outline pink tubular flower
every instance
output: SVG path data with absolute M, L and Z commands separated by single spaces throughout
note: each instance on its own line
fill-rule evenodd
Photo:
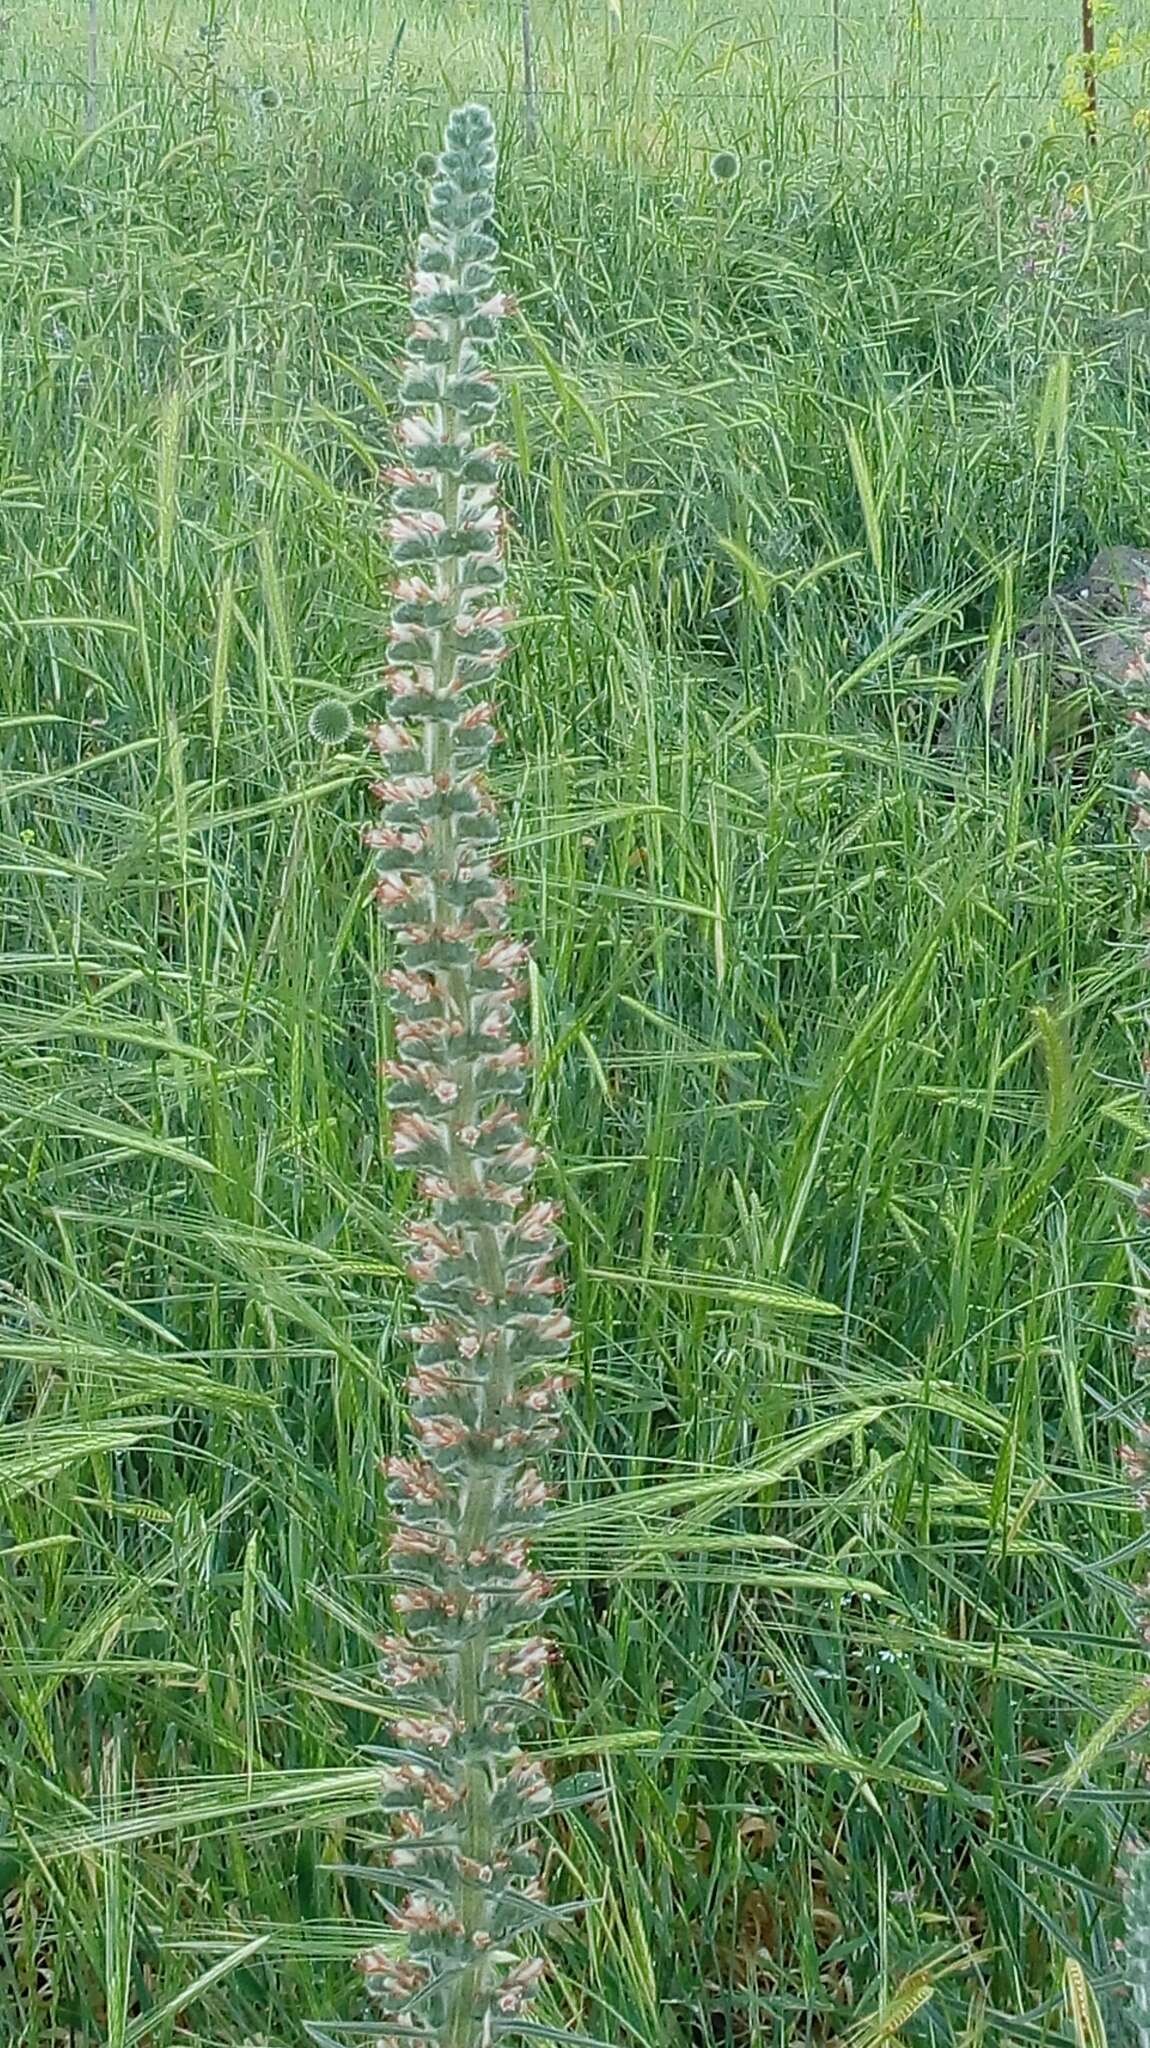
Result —
M 396 1613 L 402 1615 L 437 1616 L 444 1620 L 452 1619 L 459 1610 L 459 1604 L 452 1597 L 436 1588 L 421 1586 L 399 1586 L 392 1595 L 392 1605 Z
M 469 1433 L 464 1423 L 457 1417 L 445 1415 L 428 1417 L 415 1417 L 412 1421 L 412 1429 L 425 1451 L 432 1452 L 456 1449 L 467 1441 Z
M 562 1218 L 562 1205 L 552 1199 L 534 1203 L 518 1220 L 518 1231 L 521 1238 L 530 1243 L 539 1243 L 545 1241 Z
M 443 437 L 441 428 L 423 413 L 405 413 L 397 423 L 396 434 L 401 445 L 411 450 L 442 445 Z
M 415 1048 L 439 1046 L 454 1034 L 458 1036 L 458 1028 L 452 1019 L 434 1015 L 417 1018 L 401 1018 L 396 1024 L 396 1039 L 398 1044 Z
M 395 542 L 403 542 L 420 538 L 439 538 L 446 529 L 446 522 L 442 514 L 433 510 L 404 510 L 394 514 L 387 523 L 386 530 L 388 537 Z
M 436 1252 L 413 1256 L 408 1259 L 406 1268 L 409 1278 L 418 1286 L 425 1285 L 435 1279 L 442 1263 L 442 1255 Z
M 484 1062 L 487 1067 L 504 1071 L 529 1067 L 532 1063 L 533 1055 L 530 1048 L 520 1043 L 513 1043 L 497 1051 L 484 1052 Z
M 409 885 L 393 876 L 386 875 L 377 882 L 374 893 L 377 901 L 383 908 L 397 908 L 410 901 L 412 891 Z
M 470 731 L 486 726 L 495 727 L 495 718 L 494 707 L 488 702 L 484 701 L 470 707 L 461 717 L 459 723 L 461 730 Z
M 527 1807 L 538 1812 L 549 1812 L 552 1802 L 551 1788 L 545 1772 L 540 1764 L 531 1759 L 523 1758 L 511 1770 L 509 1778 L 519 1796 Z
M 437 1143 L 440 1135 L 436 1127 L 426 1118 L 414 1112 L 405 1112 L 394 1117 L 392 1124 L 392 1142 L 393 1156 L 399 1158 L 421 1151 L 425 1145 Z
M 506 522 L 506 516 L 499 504 L 494 502 L 466 515 L 463 521 L 464 529 L 469 533 L 477 533 L 493 536 L 502 536 Z
M 476 965 L 485 971 L 503 974 L 512 972 L 526 963 L 530 957 L 530 950 L 524 942 L 503 935 L 477 955 Z
M 380 721 L 370 728 L 368 736 L 371 743 L 381 755 L 410 752 L 414 750 L 416 742 L 410 729 L 398 722 Z
M 427 480 L 431 472 L 417 470 L 407 466 L 393 465 L 384 468 L 380 474 L 380 481 L 394 488 L 407 488 L 418 487 Z
M 427 694 L 417 682 L 414 671 L 392 666 L 386 672 L 388 687 L 393 698 L 400 707 L 402 717 L 410 716 L 410 708 L 404 701 Z
M 392 1557 L 418 1556 L 446 1558 L 450 1547 L 439 1533 L 408 1522 L 400 1522 L 393 1531 L 389 1548 Z
M 394 1638 L 401 1646 L 397 1649 L 389 1649 L 382 1658 L 380 1670 L 390 1689 L 399 1690 L 423 1685 L 436 1676 L 440 1668 L 437 1659 L 417 1656 L 403 1638 Z
M 422 1505 L 432 1505 L 442 1501 L 445 1496 L 444 1486 L 434 1468 L 427 1463 L 414 1461 L 398 1456 L 391 1456 L 384 1460 L 383 1467 L 386 1476 L 411 1500 Z
M 405 831 L 394 827 L 384 825 L 367 828 L 362 835 L 364 845 L 370 849 L 381 851 L 399 851 L 414 854 L 421 852 L 426 844 L 426 836 L 421 830 L 409 829 Z
M 529 1958 L 517 1964 L 504 1980 L 497 2001 L 499 2010 L 504 2014 L 513 2015 L 518 2014 L 534 1993 L 546 1971 L 546 1964 L 542 1958 Z
M 463 1246 L 458 1233 L 447 1229 L 434 1218 L 416 1218 L 407 1223 L 405 1234 L 408 1242 L 435 1249 L 446 1255 L 459 1256 Z
M 511 1650 L 500 1652 L 496 1660 L 501 1673 L 507 1677 L 530 1678 L 543 1673 L 548 1666 L 558 1661 L 559 1653 L 555 1645 L 544 1637 L 528 1638 Z
M 544 1508 L 553 1496 L 553 1490 L 544 1483 L 535 1468 L 529 1466 L 523 1472 L 515 1488 L 515 1503 L 521 1511 L 532 1511 Z
M 513 1284 L 509 1283 L 508 1292 L 516 1297 L 531 1296 L 538 1298 L 553 1298 L 561 1295 L 565 1290 L 565 1284 L 561 1276 L 550 1270 L 546 1260 L 538 1260 L 516 1277 Z
M 534 1173 L 538 1166 L 542 1156 L 538 1147 L 524 1139 L 511 1146 L 502 1154 L 500 1165 L 505 1170 L 522 1171 L 528 1173 Z
M 444 1319 L 437 1318 L 424 1323 L 408 1326 L 402 1333 L 406 1342 L 417 1349 L 453 1344 L 455 1332 L 452 1324 Z
M 570 1340 L 572 1329 L 570 1318 L 565 1312 L 552 1312 L 533 1319 L 537 1336 L 541 1341 L 566 1343 Z
M 407 1067 L 407 1078 L 433 1097 L 444 1107 L 450 1107 L 457 1102 L 459 1094 L 459 1084 L 455 1079 L 429 1064 L 424 1063 Z
M 425 1004 L 433 1000 L 435 995 L 435 985 L 427 975 L 396 968 L 391 970 L 383 977 L 384 983 L 392 992 L 418 1004 Z
M 373 1949 L 357 1957 L 353 1966 L 367 1978 L 379 1980 L 403 1999 L 409 1998 L 425 1987 L 429 1979 L 428 1968 L 409 1956 L 394 1957 L 382 1949 Z
M 393 1915 L 396 1926 L 407 1933 L 431 1933 L 443 1936 L 463 1933 L 462 1924 L 442 1901 L 426 1895 L 412 1894 Z
M 441 1403 L 452 1398 L 458 1392 L 456 1379 L 443 1364 L 414 1368 L 409 1374 L 406 1382 L 409 1399 L 413 1401 L 436 1401 Z
M 434 777 L 426 775 L 409 775 L 382 780 L 373 785 L 373 792 L 381 803 L 414 806 L 431 799 L 436 793 L 436 782 Z
M 570 1389 L 571 1381 L 568 1375 L 551 1375 L 526 1391 L 522 1397 L 524 1407 L 533 1412 L 548 1413 L 554 1408 L 559 1398 Z
M 409 1743 L 416 1747 L 430 1750 L 448 1748 L 458 1732 L 455 1722 L 447 1717 L 421 1719 L 406 1716 L 395 1719 L 392 1723 L 392 1730 L 398 1741 Z
M 513 626 L 516 622 L 516 614 L 514 608 L 508 605 L 484 607 L 472 614 L 466 624 L 467 629 L 481 628 L 501 630 Z M 458 630 L 465 630 L 462 622 Z

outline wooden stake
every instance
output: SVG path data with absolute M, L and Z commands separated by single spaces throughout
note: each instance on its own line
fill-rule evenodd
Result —
M 88 134 L 94 132 L 98 122 L 99 100 L 100 27 L 99 0 L 88 0 L 87 15 L 87 87 L 85 111 L 85 127 Z
M 834 96 L 834 151 L 837 160 L 841 161 L 843 147 L 845 116 L 844 92 L 842 0 L 832 0 L 831 11 L 833 88 Z
M 1098 93 L 1097 80 L 1094 0 L 1082 0 L 1082 30 L 1083 82 L 1087 99 L 1086 124 L 1088 139 L 1093 147 L 1098 143 Z

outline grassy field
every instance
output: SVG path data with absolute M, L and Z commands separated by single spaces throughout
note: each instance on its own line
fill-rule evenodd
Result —
M 589 91 L 558 92 L 573 16 L 541 18 L 546 135 L 530 156 L 510 119 L 501 200 L 507 271 L 524 309 L 504 355 L 522 633 L 506 682 L 501 784 L 537 960 L 538 1105 L 572 1226 L 580 1388 L 550 1559 L 570 1580 L 552 1750 L 561 1779 L 598 1771 L 604 1792 L 554 1829 L 553 1890 L 594 1905 L 563 1924 L 546 2014 L 616 2048 L 1123 2042 L 1116 1849 L 1147 1800 L 1129 1717 L 1143 1680 L 1126 1613 L 1142 1535 L 1114 1470 L 1130 1386 L 1127 1256 L 1114 1189 L 1140 1154 L 1141 904 L 1109 737 L 1052 777 L 1042 703 L 1004 757 L 984 717 L 994 666 L 1047 587 L 1109 541 L 1150 542 L 1147 183 L 1138 138 L 1115 119 L 1093 159 L 1043 98 L 1020 150 L 1010 101 L 947 111 L 913 93 L 916 31 L 876 19 L 871 49 L 909 51 L 890 101 L 857 103 L 835 159 L 823 83 L 799 89 L 800 26 L 670 15 L 654 37 L 628 5 L 618 46 L 595 17 Z M 388 602 L 379 498 L 416 189 L 407 169 L 453 94 L 508 81 L 513 23 L 418 4 L 385 86 L 395 27 L 362 9 L 245 15 L 211 73 L 186 54 L 199 23 L 110 16 L 101 129 L 82 134 L 83 37 L 58 9 L 7 67 L 64 81 L 7 98 L 0 155 L 0 1317 L 0 2023 L 6 2048 L 288 2048 L 307 2018 L 358 2017 L 350 1962 L 381 1913 L 357 1866 L 373 1855 L 374 1638 L 386 1609 L 378 1458 L 400 1427 L 395 1191 L 382 1140 L 380 938 L 364 902 L 364 759 L 309 742 L 308 712 L 333 692 L 373 710 Z M 1004 80 L 1035 94 L 1071 39 L 1055 21 L 1003 30 Z M 1073 209 L 1056 268 L 1031 223 L 1059 201 Z M 706 156 L 720 140 L 745 152 L 738 178 L 713 184 Z M 1075 2013 L 1075 1962 L 1095 1989 L 1101 2034 Z M 1000 170 L 978 175 L 993 126 Z

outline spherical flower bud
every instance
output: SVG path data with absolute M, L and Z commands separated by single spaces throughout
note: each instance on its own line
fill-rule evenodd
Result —
M 348 706 L 340 699 L 331 698 L 322 700 L 313 707 L 308 720 L 308 732 L 313 741 L 325 747 L 342 745 L 350 736 L 354 728 L 354 719 Z

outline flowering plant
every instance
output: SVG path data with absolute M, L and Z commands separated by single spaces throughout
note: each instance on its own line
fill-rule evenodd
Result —
M 396 1057 L 389 1061 L 394 1159 L 415 1172 L 423 1209 L 406 1227 L 408 1266 L 421 1311 L 409 1388 L 415 1452 L 385 1461 L 394 1522 L 390 1553 L 397 1630 L 382 1643 L 397 1757 L 384 1776 L 382 1802 L 395 1828 L 390 1864 L 411 1890 L 393 1915 L 403 1950 L 386 1941 L 359 1959 L 368 1990 L 388 2015 L 380 2035 L 407 2048 L 476 2048 L 513 2032 L 545 1968 L 527 1943 L 547 1915 L 531 1824 L 552 1805 L 547 1775 L 519 1744 L 528 1717 L 538 1712 L 553 1651 L 539 1624 L 555 1592 L 533 1563 L 530 1545 L 550 1498 L 537 1462 L 556 1437 L 571 1326 L 560 1302 L 558 1206 L 529 1192 L 542 1156 L 525 1129 L 523 1101 L 530 1056 L 514 1025 L 528 948 L 508 930 L 509 886 L 501 871 L 497 819 L 483 771 L 497 731 L 490 692 L 507 649 L 499 447 L 490 438 L 498 391 L 483 357 L 511 303 L 496 287 L 492 222 L 496 152 L 491 116 L 481 107 L 453 113 L 432 177 L 412 285 L 413 316 L 400 390 L 400 462 L 386 473 L 394 495 L 388 531 L 397 568 L 387 676 L 391 707 L 372 734 L 384 771 L 374 788 L 382 818 L 365 834 L 377 867 L 376 899 L 399 952 L 387 981 L 395 1018 Z

